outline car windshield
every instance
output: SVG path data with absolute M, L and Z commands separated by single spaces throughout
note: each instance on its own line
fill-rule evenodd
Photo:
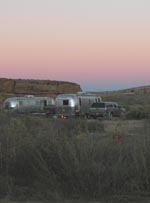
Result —
M 98 108 L 96 107 L 100 108 L 98 107 L 105 108 L 105 103 L 101 103 L 103 102 L 99 103 L 93 103 L 91 107 L 95 107 Z

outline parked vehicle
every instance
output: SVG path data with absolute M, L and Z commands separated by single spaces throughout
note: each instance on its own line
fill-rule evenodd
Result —
M 96 118 L 100 117 L 110 119 L 113 117 L 117 116 L 118 117 L 123 117 L 125 114 L 125 109 L 120 106 L 117 102 L 101 102 L 99 103 L 93 103 L 89 109 L 88 117 Z
M 101 102 L 102 100 L 100 96 L 84 92 L 79 92 L 75 94 L 61 94 L 56 97 L 55 101 L 56 109 L 55 108 L 57 117 L 67 118 L 70 117 L 77 117 L 81 116 L 86 117 L 88 114 L 89 108 L 93 102 L 94 103 Z
M 14 97 L 8 98 L 4 101 L 3 106 L 4 109 L 9 112 L 24 113 L 45 113 L 47 108 L 50 106 L 54 106 L 55 104 L 55 100 L 53 98 L 47 97 L 41 97 L 30 95 L 26 95 L 23 97 Z

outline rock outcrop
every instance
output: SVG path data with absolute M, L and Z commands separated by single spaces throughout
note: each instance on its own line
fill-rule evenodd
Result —
M 48 96 L 55 95 L 62 93 L 75 93 L 79 91 L 81 91 L 81 86 L 75 83 L 62 81 L 40 80 L 24 79 L 11 79 L 1 78 L 0 81 L 0 94 L 2 98 L 10 96 L 30 95 L 44 96 Z

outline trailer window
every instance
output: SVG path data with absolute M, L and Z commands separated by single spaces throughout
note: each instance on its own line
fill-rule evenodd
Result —
M 45 107 L 46 105 L 47 107 L 47 101 L 45 100 L 43 102 Z
M 19 101 L 19 105 L 22 106 L 23 105 L 23 101 Z
M 69 100 L 63 100 L 63 105 L 69 105 Z

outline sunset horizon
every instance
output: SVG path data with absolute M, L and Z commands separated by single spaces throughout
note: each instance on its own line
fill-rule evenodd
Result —
M 0 42 L 1 46 L 0 51 L 0 78 L 9 78 L 32 79 L 51 80 L 66 81 L 78 83 L 84 91 L 102 91 L 124 89 L 132 87 L 141 86 L 150 84 L 150 13 L 150 1 L 146 0 L 131 0 L 123 1 L 117 0 L 104 2 L 96 0 L 92 1 L 78 0 L 75 2 L 67 0 L 58 0 L 54 1 L 44 0 L 28 0 L 24 2 L 17 0 L 0 1 L 0 17 L 1 25 Z

